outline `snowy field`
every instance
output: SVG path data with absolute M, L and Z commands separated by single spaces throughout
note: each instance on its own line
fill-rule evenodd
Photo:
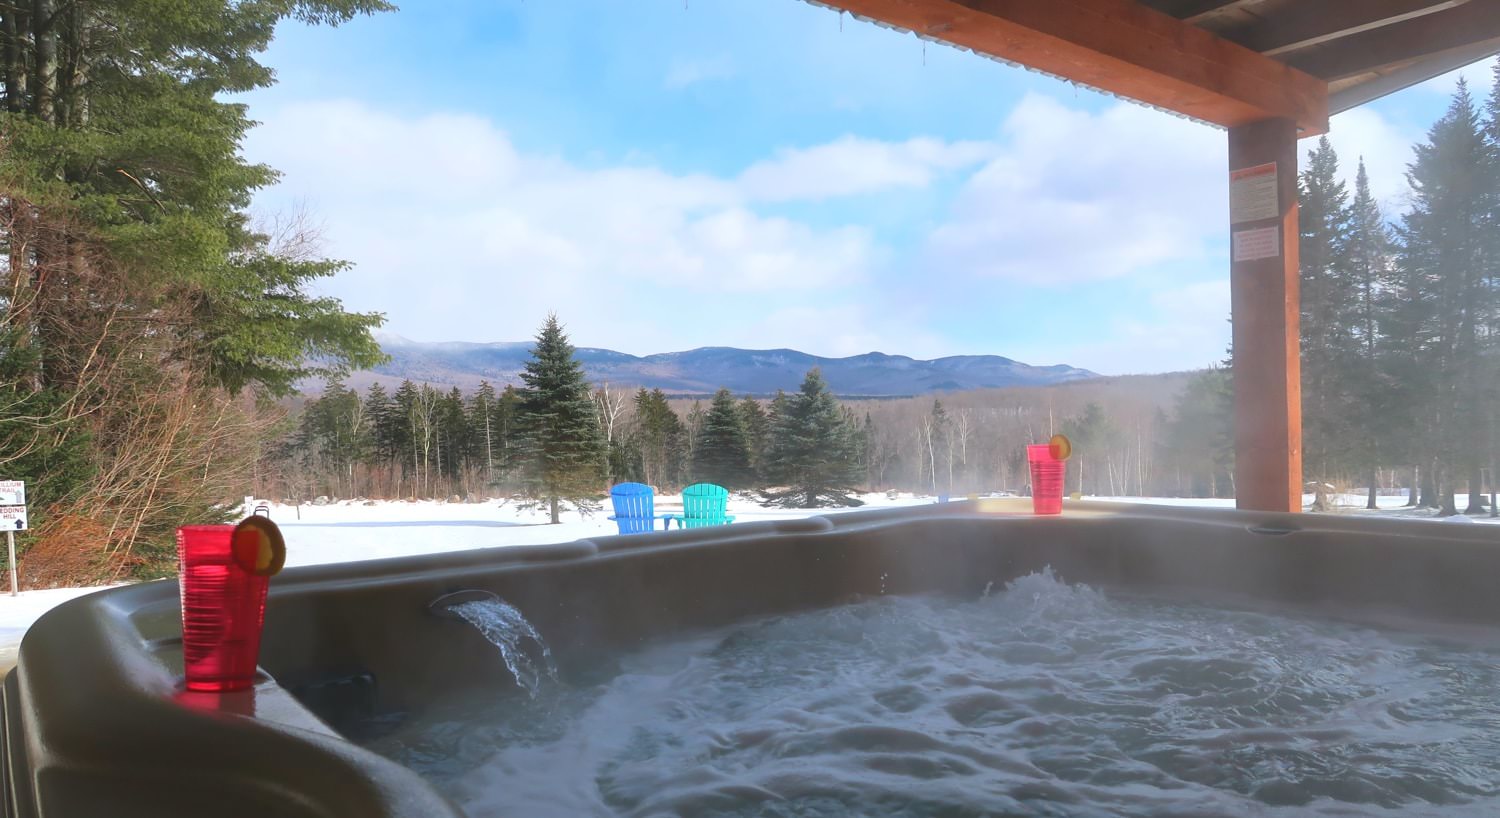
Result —
M 615 523 L 607 519 L 607 510 L 583 516 L 575 512 L 564 513 L 558 526 L 549 524 L 545 509 L 521 509 L 511 502 L 447 503 L 433 501 L 364 503 L 360 501 L 343 501 L 329 505 L 292 507 L 273 504 L 270 513 L 287 538 L 287 567 L 490 547 L 557 543 L 618 533 Z M 747 498 L 731 497 L 728 510 L 738 522 L 790 519 L 849 511 L 858 509 L 768 509 Z M 892 499 L 883 494 L 860 495 L 867 509 L 929 504 L 933 499 L 905 494 Z M 682 513 L 681 495 L 658 495 L 655 502 L 656 514 Z
M 340 501 L 323 506 L 270 504 L 272 518 L 281 526 L 287 541 L 289 567 L 501 546 L 556 543 L 616 533 L 616 527 L 604 511 L 585 516 L 574 512 L 564 513 L 561 524 L 549 525 L 545 511 L 522 509 L 512 502 L 448 503 L 433 501 Z M 99 588 L 65 588 L 22 592 L 19 596 L 0 595 L 0 669 L 11 665 L 21 637 L 36 619 L 55 606 Z M 844 513 L 857 509 L 766 509 L 747 498 L 733 497 L 729 509 L 738 522 L 791 519 L 814 515 Z M 1386 517 L 1432 517 L 1433 511 L 1403 509 L 1404 497 L 1380 497 L 1381 510 L 1366 512 L 1364 495 L 1336 495 L 1331 498 L 1339 512 Z M 1089 497 L 1089 501 L 1109 501 L 1205 507 L 1233 507 L 1233 500 L 1120 497 Z M 892 498 L 883 493 L 862 495 L 866 509 L 931 504 L 933 497 L 902 494 Z M 660 514 L 681 512 L 681 496 L 658 496 L 655 510 Z M 1495 523 L 1499 520 L 1458 516 L 1435 524 Z M 1467 499 L 1459 496 L 1460 509 Z

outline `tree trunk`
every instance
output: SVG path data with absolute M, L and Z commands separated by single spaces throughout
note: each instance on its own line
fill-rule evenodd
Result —
M 1497 505 L 1497 488 L 1496 483 L 1500 481 L 1500 454 L 1492 454 L 1490 473 L 1489 493 L 1490 499 L 1490 518 L 1500 517 L 1500 505 Z
M 57 75 L 57 50 L 56 23 L 53 0 L 34 0 L 32 15 L 34 46 L 34 70 L 32 94 L 32 113 L 49 124 L 55 122 L 55 98 Z
M 1421 508 L 1436 508 L 1438 503 L 1437 492 L 1436 467 L 1430 463 L 1428 468 L 1422 474 L 1419 482 L 1420 494 L 1416 507 Z
M 555 497 L 549 498 L 550 508 L 550 518 L 551 524 L 560 524 L 559 498 Z
M 1480 514 L 1484 513 L 1482 474 L 1482 469 L 1477 463 L 1472 466 L 1469 476 L 1468 487 L 1468 498 L 1467 505 L 1464 511 L 1465 514 Z
M 1420 467 L 1413 465 L 1410 480 L 1408 486 L 1408 498 L 1405 507 L 1417 507 L 1419 503 L 1419 495 Z
M 1453 516 L 1457 514 L 1455 491 L 1456 482 L 1446 473 L 1440 472 L 1435 475 L 1436 479 L 1437 497 L 1440 503 L 1438 516 Z
M 6 87 L 5 109 L 15 113 L 24 110 L 28 84 L 22 44 L 28 30 L 25 12 L 18 5 L 8 10 L 0 24 L 0 36 L 4 37 L 3 52 L 0 56 L 3 61 L 4 79 Z
M 1367 497 L 1367 510 L 1374 510 L 1378 508 L 1378 501 L 1377 503 L 1379 475 L 1378 468 L 1371 470 L 1369 477 L 1369 485 Z

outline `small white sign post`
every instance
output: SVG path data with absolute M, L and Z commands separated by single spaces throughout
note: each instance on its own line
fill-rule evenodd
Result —
M 16 531 L 23 531 L 27 529 L 28 524 L 24 481 L 0 480 L 0 526 L 5 529 L 7 539 L 10 588 L 11 595 L 15 597 L 18 593 L 18 578 L 14 537 Z

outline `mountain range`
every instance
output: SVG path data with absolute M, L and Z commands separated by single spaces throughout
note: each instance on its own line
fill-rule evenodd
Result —
M 599 348 L 579 347 L 576 354 L 591 382 L 630 387 L 659 388 L 672 395 L 710 394 L 724 386 L 739 394 L 769 395 L 778 390 L 796 391 L 809 368 L 819 367 L 834 393 L 848 397 L 888 397 L 983 388 L 1051 384 L 1097 377 L 1096 373 L 1066 365 L 1034 366 L 997 355 L 964 355 L 925 360 L 876 352 L 840 358 L 823 357 L 788 349 L 752 350 L 727 347 L 712 347 L 640 356 Z M 460 342 L 418 342 L 383 333 L 376 336 L 391 361 L 372 370 L 353 373 L 345 382 L 359 389 L 377 381 L 391 387 L 406 379 L 469 390 L 486 380 L 497 387 L 520 383 L 519 374 L 529 356 L 531 342 L 470 343 Z

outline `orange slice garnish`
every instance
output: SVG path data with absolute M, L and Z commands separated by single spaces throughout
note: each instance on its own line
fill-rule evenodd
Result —
M 1054 459 L 1061 460 L 1066 460 L 1071 456 L 1072 450 L 1071 442 L 1064 434 L 1056 434 L 1050 439 L 1049 443 L 1050 453 Z
M 233 531 L 231 545 L 233 558 L 240 567 L 251 574 L 261 576 L 273 576 L 284 567 L 286 552 L 284 539 L 278 527 L 269 519 L 263 516 L 252 516 L 240 522 Z

